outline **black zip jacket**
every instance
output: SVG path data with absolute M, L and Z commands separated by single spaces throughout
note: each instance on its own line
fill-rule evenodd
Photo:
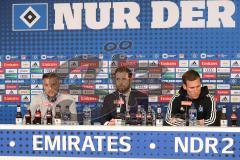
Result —
M 166 116 L 166 122 L 168 125 L 175 126 L 179 126 L 180 124 L 180 122 L 176 122 L 172 123 L 170 120 L 171 118 L 176 117 L 176 115 L 180 116 L 179 118 L 186 113 L 187 110 L 185 106 L 182 106 L 181 102 L 184 101 L 192 101 L 194 104 L 197 110 L 197 119 L 199 120 L 203 119 L 205 120 L 204 125 L 205 123 L 205 126 L 211 125 L 215 125 L 214 124 L 216 120 L 216 104 L 212 95 L 210 95 L 208 90 L 207 86 L 201 88 L 201 92 L 199 98 L 197 99 L 191 100 L 188 98 L 186 90 L 183 89 L 183 86 L 176 95 L 174 95 L 169 103 Z

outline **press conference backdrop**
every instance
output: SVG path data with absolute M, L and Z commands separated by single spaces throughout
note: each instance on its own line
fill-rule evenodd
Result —
M 239 80 L 240 76 L 240 53 L 239 40 L 240 28 L 239 1 L 224 0 L 220 1 L 209 0 L 195 1 L 183 1 L 179 0 L 165 1 L 95 1 L 89 0 L 81 1 L 45 0 L 39 1 L 38 0 L 7 1 L 0 1 L 0 42 L 0 104 L 0 123 L 15 123 L 16 104 L 21 102 L 22 106 L 31 102 L 31 96 L 41 93 L 43 88 L 41 79 L 43 74 L 49 72 L 58 72 L 62 81 L 61 92 L 68 93 L 74 96 L 77 103 L 77 109 L 80 114 L 84 105 L 89 105 L 92 109 L 94 118 L 96 118 L 104 96 L 114 91 L 114 83 L 111 78 L 111 74 L 117 66 L 128 66 L 134 71 L 134 80 L 133 87 L 149 94 L 149 103 L 154 107 L 161 106 L 166 113 L 166 107 L 172 95 L 176 93 L 181 86 L 181 75 L 190 68 L 197 70 L 201 75 L 203 84 L 208 86 L 211 94 L 215 95 L 218 110 L 227 105 L 227 115 L 231 113 L 232 106 L 239 108 L 240 96 Z

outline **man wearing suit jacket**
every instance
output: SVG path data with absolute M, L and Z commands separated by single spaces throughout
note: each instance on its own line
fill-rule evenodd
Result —
M 116 109 L 119 104 L 117 103 L 121 96 L 124 102 L 124 103 L 121 108 L 121 113 L 125 113 L 126 109 L 127 106 L 131 114 L 132 113 L 137 111 L 137 106 L 140 105 L 145 109 L 145 112 L 147 110 L 148 102 L 148 96 L 145 94 L 137 90 L 131 88 L 132 80 L 133 79 L 131 70 L 129 68 L 125 67 L 120 67 L 116 69 L 114 73 L 116 86 L 116 91 L 108 95 L 104 98 L 103 106 L 101 110 L 101 123 L 107 125 L 115 125 L 115 119 L 114 119 L 116 115 Z

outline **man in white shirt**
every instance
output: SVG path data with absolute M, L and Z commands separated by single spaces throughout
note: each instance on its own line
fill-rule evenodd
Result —
M 59 106 L 62 112 L 67 108 L 69 107 L 69 111 L 71 112 L 71 120 L 76 122 L 77 120 L 77 114 L 76 105 L 74 100 L 72 96 L 68 94 L 63 94 L 59 92 L 60 82 L 58 75 L 55 73 L 47 73 L 45 74 L 44 74 L 42 79 L 43 81 L 43 88 L 44 90 L 42 94 L 36 95 L 32 97 L 30 107 L 32 118 L 34 118 L 35 113 L 38 108 L 40 109 L 42 118 L 45 119 L 48 107 L 50 107 L 51 108 L 53 117 L 55 116 L 55 110 L 57 105 Z

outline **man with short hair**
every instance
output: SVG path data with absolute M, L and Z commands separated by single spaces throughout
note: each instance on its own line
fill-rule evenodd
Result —
M 146 110 L 148 105 L 148 96 L 145 94 L 137 90 L 131 88 L 133 77 L 132 73 L 130 69 L 126 67 L 120 67 L 115 70 L 114 75 L 116 87 L 116 91 L 108 95 L 104 98 L 103 106 L 101 110 L 101 123 L 107 125 L 115 125 L 116 108 L 119 104 L 117 103 L 121 96 L 121 98 L 123 98 L 124 103 L 121 108 L 121 113 L 125 113 L 126 107 L 130 107 L 128 108 L 127 109 L 131 112 L 136 112 L 137 110 L 137 106 L 140 105 Z
M 209 125 L 214 125 L 216 118 L 216 105 L 213 96 L 209 94 L 208 87 L 206 86 L 202 87 L 201 80 L 199 73 L 194 70 L 190 70 L 186 72 L 185 72 L 182 77 L 183 85 L 177 94 L 173 96 L 168 106 L 166 117 L 166 123 L 169 125 L 174 126 L 178 126 L 182 124 L 183 115 L 188 115 L 188 113 L 187 112 L 191 105 L 191 103 L 193 103 L 197 110 L 197 119 L 198 125 L 204 126 L 204 125 L 208 126 Z
M 45 118 L 48 106 L 49 107 L 52 109 L 53 118 L 55 115 L 55 113 L 56 105 L 60 106 L 62 111 L 66 109 L 66 106 L 69 106 L 69 111 L 71 112 L 72 118 L 71 116 L 72 121 L 77 121 L 77 114 L 76 105 L 74 100 L 72 96 L 68 94 L 63 94 L 59 92 L 60 82 L 60 80 L 57 74 L 55 73 L 47 73 L 42 76 L 43 83 L 43 93 L 40 93 L 42 94 L 32 96 L 31 101 L 30 108 L 32 117 L 34 118 L 35 111 L 39 108 L 41 112 L 42 118 Z

